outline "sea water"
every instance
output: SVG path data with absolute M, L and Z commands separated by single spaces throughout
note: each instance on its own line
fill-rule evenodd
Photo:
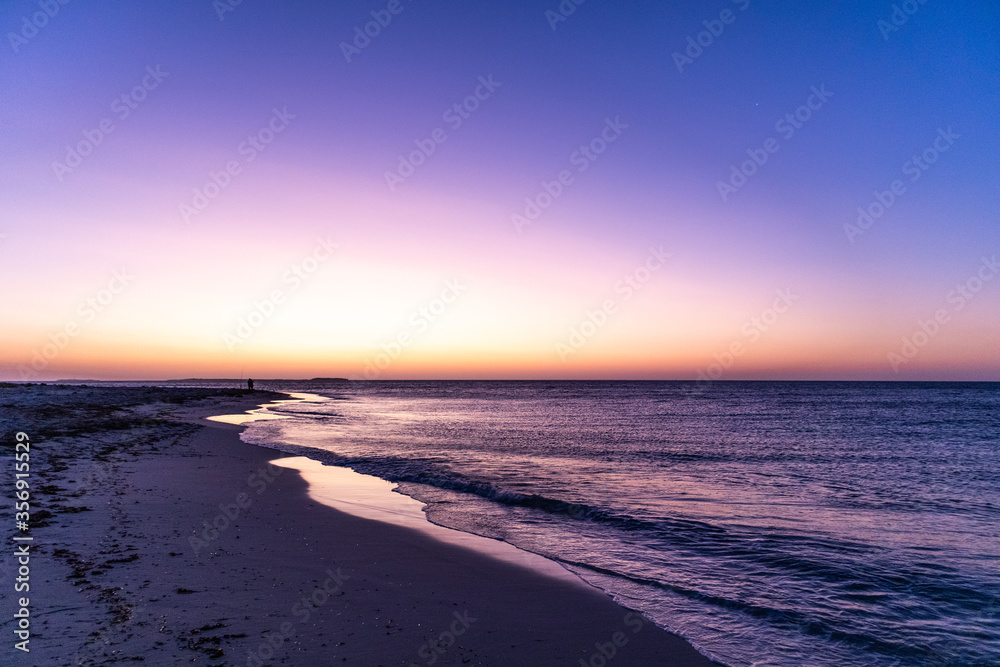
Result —
M 398 491 L 423 501 L 428 518 L 437 524 L 501 540 L 555 560 L 726 665 L 1000 665 L 1000 383 L 724 382 L 705 387 L 683 382 L 263 382 L 258 387 L 318 394 L 322 400 L 285 403 L 270 410 L 288 419 L 253 422 L 243 439 L 398 482 Z

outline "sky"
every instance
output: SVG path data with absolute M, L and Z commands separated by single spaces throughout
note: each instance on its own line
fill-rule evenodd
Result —
M 0 6 L 0 197 L 0 380 L 345 377 L 375 379 L 777 379 L 1000 380 L 1000 124 L 1000 6 L 979 0 L 833 3 L 742 0 L 691 2 L 345 0 L 337 3 L 265 0 L 97 1 L 13 0 Z

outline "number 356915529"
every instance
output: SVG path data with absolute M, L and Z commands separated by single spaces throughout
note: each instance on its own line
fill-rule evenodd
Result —
M 15 446 L 16 454 L 15 477 L 16 497 L 19 502 L 16 503 L 16 520 L 27 522 L 29 518 L 29 502 L 30 494 L 28 478 L 30 477 L 30 447 L 29 436 L 23 432 L 18 432 L 15 437 L 18 441 Z

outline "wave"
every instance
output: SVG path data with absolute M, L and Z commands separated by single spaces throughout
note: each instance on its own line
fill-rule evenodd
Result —
M 398 490 L 428 503 L 428 518 L 443 525 L 508 541 L 569 567 L 625 604 L 636 604 L 658 624 L 685 636 L 735 664 L 749 665 L 755 652 L 759 664 L 794 664 L 793 655 L 830 653 L 815 664 L 846 665 L 987 664 L 981 660 L 991 652 L 996 605 L 987 565 L 958 563 L 946 543 L 895 544 L 892 539 L 869 539 L 869 532 L 809 521 L 808 512 L 817 508 L 844 516 L 863 509 L 891 530 L 900 515 L 920 512 L 922 524 L 936 525 L 935 519 L 987 512 L 997 504 L 987 495 L 966 500 L 952 484 L 911 495 L 899 494 L 901 483 L 876 474 L 867 486 L 834 474 L 816 474 L 814 469 L 908 472 L 921 453 L 884 446 L 874 452 L 853 446 L 751 447 L 737 438 L 716 447 L 682 440 L 662 447 L 641 428 L 626 424 L 583 442 L 554 430 L 551 444 L 532 437 L 532 423 L 519 412 L 486 433 L 453 425 L 448 405 L 425 424 L 369 419 L 366 405 L 360 416 L 339 407 L 291 404 L 270 409 L 294 419 L 251 425 L 242 436 L 249 442 L 406 485 Z M 594 487 L 584 467 L 512 473 L 505 455 L 534 449 L 614 468 L 633 462 L 693 476 L 712 474 L 714 470 L 749 469 L 764 479 L 759 486 L 777 489 L 776 510 L 742 522 L 743 508 L 728 515 L 673 509 L 640 494 L 634 503 L 614 486 Z M 976 474 L 989 483 L 994 473 L 958 467 L 963 483 Z M 740 644 L 745 637 L 758 637 L 768 652 Z M 327 450 L 340 442 L 350 448 L 348 456 Z M 496 417 L 491 404 L 467 409 Z M 413 407 L 389 404 L 389 417 Z M 809 496 L 794 496 L 797 485 L 809 490 Z M 400 432 L 409 456 L 397 450 Z M 801 516 L 784 505 L 802 506 Z
M 360 473 L 375 475 L 389 481 L 421 484 L 477 496 L 506 506 L 527 508 L 576 520 L 592 522 L 630 532 L 641 532 L 658 539 L 669 539 L 674 546 L 698 551 L 700 555 L 752 560 L 759 567 L 820 579 L 844 586 L 843 596 L 877 606 L 893 593 L 914 593 L 914 587 L 935 598 L 948 597 L 952 603 L 973 607 L 984 602 L 982 594 L 932 581 L 927 574 L 914 571 L 885 576 L 874 571 L 863 574 L 852 568 L 804 557 L 818 546 L 831 550 L 861 551 L 872 547 L 786 534 L 775 534 L 748 542 L 746 537 L 726 528 L 699 521 L 665 518 L 650 520 L 621 516 L 605 508 L 532 494 L 525 494 L 500 488 L 488 482 L 468 479 L 442 470 L 432 462 L 382 457 L 347 457 L 314 447 L 256 442 L 289 453 L 304 455 L 327 464 L 348 467 Z M 669 592 L 711 607 L 738 613 L 764 622 L 773 627 L 850 645 L 886 656 L 917 660 L 933 656 L 931 649 L 844 629 L 825 622 L 818 614 L 809 614 L 789 608 L 781 609 L 718 595 L 684 586 L 545 552 L 546 557 L 568 566 Z
M 748 527 L 745 532 L 738 527 L 727 528 L 696 520 L 666 517 L 642 518 L 621 515 L 608 508 L 535 494 L 527 494 L 499 487 L 489 481 L 477 480 L 446 470 L 434 462 L 390 457 L 347 457 L 320 448 L 296 445 L 275 446 L 266 440 L 254 443 L 306 456 L 327 464 L 348 467 L 360 473 L 373 475 L 391 482 L 420 484 L 444 490 L 470 494 L 504 506 L 531 509 L 553 515 L 596 524 L 668 543 L 674 548 L 704 556 L 720 556 L 752 562 L 757 567 L 815 577 L 834 584 L 857 580 L 858 572 L 848 564 L 840 565 L 836 561 L 805 558 L 806 553 L 833 553 L 854 558 L 865 555 L 874 556 L 881 550 L 877 547 L 814 536 L 774 532 L 762 534 L 759 528 Z M 913 576 L 887 576 L 879 578 L 879 587 L 909 591 L 925 573 L 912 572 Z M 877 577 L 873 571 L 868 576 Z
M 846 643 L 894 657 L 926 657 L 931 654 L 922 648 L 914 647 L 902 642 L 887 641 L 864 633 L 846 632 L 833 627 L 816 618 L 790 609 L 778 609 L 706 593 L 685 587 L 577 561 L 549 556 L 566 565 L 670 592 L 714 607 L 737 612 L 764 621 L 775 627 L 783 628 L 833 641 Z

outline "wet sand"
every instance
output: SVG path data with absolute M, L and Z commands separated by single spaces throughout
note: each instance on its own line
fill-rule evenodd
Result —
M 0 648 L 4 665 L 107 664 L 140 661 L 146 664 L 262 665 L 369 665 L 624 666 L 713 664 L 683 641 L 572 577 L 554 577 L 432 536 L 423 531 L 347 514 L 312 500 L 305 480 L 293 469 L 269 464 L 286 454 L 240 442 L 239 426 L 207 421 L 203 417 L 242 411 L 281 396 L 259 392 L 218 396 L 207 390 L 58 388 L 50 387 L 0 387 L 4 441 L 12 442 L 15 431 L 28 431 L 33 443 L 32 480 L 42 513 L 33 526 L 31 654 L 15 650 L 11 638 Z M 0 629 L 10 638 L 15 602 L 8 593 L 14 570 L 0 565 L 3 589 Z M 1 480 L 8 495 L 10 477 Z

